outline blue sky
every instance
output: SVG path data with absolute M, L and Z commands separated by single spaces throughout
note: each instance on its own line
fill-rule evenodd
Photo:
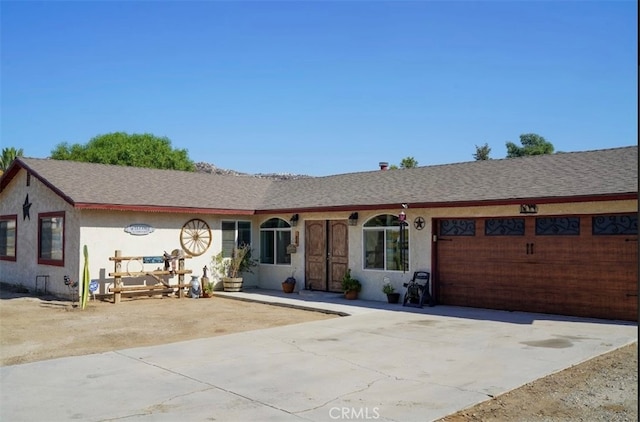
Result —
M 1 147 L 23 148 L 25 156 L 45 158 L 61 142 L 86 144 L 94 136 L 112 132 L 149 133 L 170 138 L 173 148 L 186 148 L 192 160 L 249 173 L 293 173 L 317 176 L 377 169 L 380 161 L 398 164 L 404 157 L 413 157 L 422 165 L 472 161 L 476 145 L 490 144 L 492 158 L 504 158 L 507 140 L 519 144 L 519 134 L 536 133 L 550 141 L 557 151 L 576 151 L 638 145 L 637 1 L 355 1 L 68 1 L 9 1 L 1 0 Z

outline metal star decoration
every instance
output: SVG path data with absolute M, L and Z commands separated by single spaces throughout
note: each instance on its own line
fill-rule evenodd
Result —
M 29 202 L 29 197 L 27 193 L 23 207 L 23 220 L 25 220 L 28 218 L 30 221 L 30 208 L 32 204 L 32 203 Z
M 417 230 L 421 230 L 423 229 L 425 225 L 425 221 L 423 217 L 416 217 L 414 221 L 414 226 Z

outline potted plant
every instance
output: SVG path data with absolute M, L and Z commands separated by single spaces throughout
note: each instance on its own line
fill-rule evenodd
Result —
M 294 276 L 295 272 L 295 269 L 292 273 L 292 275 L 282 282 L 282 288 L 284 293 L 291 293 L 295 290 L 296 280 Z
M 400 294 L 398 293 L 390 282 L 388 282 L 383 285 L 382 290 L 387 296 L 388 302 L 389 304 L 397 303 L 399 302 Z
M 209 298 L 213 297 L 214 285 L 214 283 L 210 281 L 203 283 L 203 290 L 202 297 L 205 298 Z
M 359 293 L 362 287 L 361 283 L 356 279 L 351 277 L 351 270 L 348 268 L 343 277 L 342 282 L 342 289 L 344 293 L 345 298 L 349 300 L 357 299 Z
M 237 292 L 242 290 L 242 284 L 243 282 L 242 273 L 253 273 L 252 268 L 257 265 L 257 261 L 251 258 L 252 251 L 250 245 L 243 245 L 234 249 L 230 257 L 224 257 L 222 251 L 214 257 L 214 261 L 213 266 L 222 279 L 224 291 L 233 292 Z

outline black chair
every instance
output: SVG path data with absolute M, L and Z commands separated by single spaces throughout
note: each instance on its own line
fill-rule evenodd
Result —
M 412 278 L 408 283 L 404 283 L 403 286 L 407 289 L 404 296 L 403 302 L 403 306 L 410 306 L 422 308 L 426 302 L 430 306 L 435 306 L 435 301 L 433 297 L 430 293 L 429 283 L 430 281 L 430 273 L 426 271 L 415 271 Z

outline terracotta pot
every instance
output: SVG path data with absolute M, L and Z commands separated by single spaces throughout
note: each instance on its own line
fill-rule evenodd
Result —
M 295 283 L 282 282 L 282 289 L 284 293 L 291 293 L 294 291 L 295 287 Z
M 351 290 L 344 293 L 344 297 L 348 300 L 354 300 L 358 298 L 358 291 L 356 290 Z

